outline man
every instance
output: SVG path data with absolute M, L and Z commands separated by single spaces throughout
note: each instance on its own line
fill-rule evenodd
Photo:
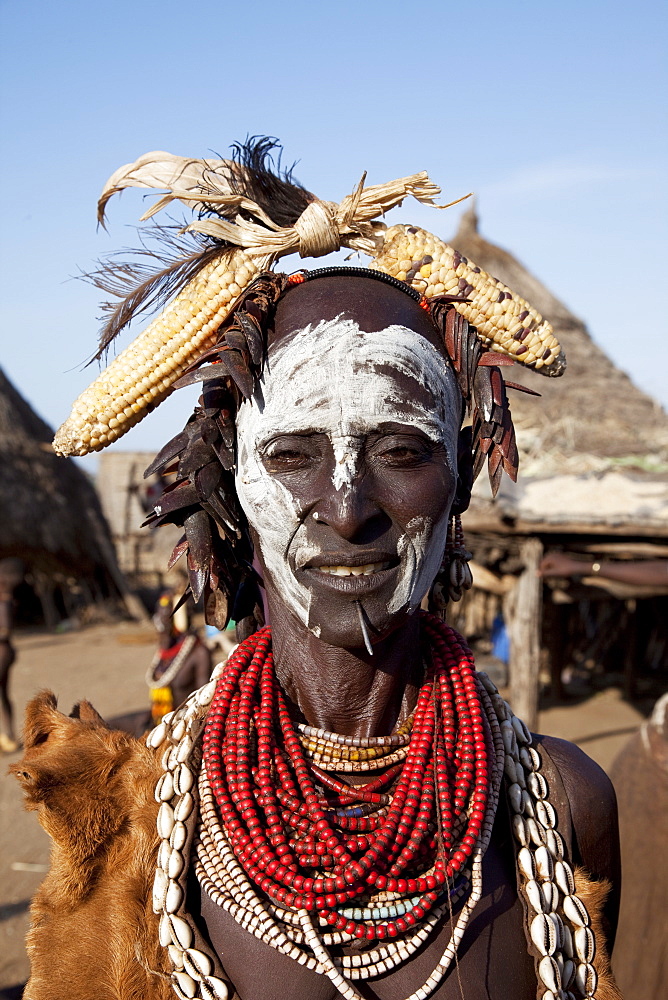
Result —
M 9 682 L 11 669 L 16 659 L 16 653 L 12 641 L 12 634 L 14 619 L 14 591 L 23 579 L 24 572 L 21 560 L 14 558 L 0 559 L 0 752 L 11 753 L 18 749 L 18 744 L 15 738 L 13 708 L 9 695 Z
M 93 969 L 110 997 L 130 997 L 129 969 L 142 996 L 216 997 L 393 998 L 618 996 L 607 975 L 605 936 L 615 929 L 615 896 L 603 914 L 595 881 L 618 877 L 613 793 L 605 775 L 578 750 L 557 740 L 532 740 L 489 682 L 476 677 L 465 643 L 436 617 L 418 610 L 427 592 L 436 610 L 465 583 L 465 552 L 456 519 L 468 503 L 472 466 L 471 430 L 459 431 L 465 407 L 475 402 L 474 435 L 495 466 L 513 467 L 512 426 L 494 365 L 486 372 L 479 341 L 447 301 L 432 305 L 408 286 L 376 272 L 344 271 L 263 277 L 250 286 L 217 336 L 201 405 L 184 433 L 162 451 L 152 470 L 178 459 L 180 479 L 156 507 L 155 520 L 184 523 L 191 581 L 214 621 L 232 614 L 248 635 L 211 682 L 149 734 L 148 748 L 110 741 L 88 706 L 67 721 L 44 699 L 29 709 L 25 760 L 15 768 L 71 865 L 72 820 L 65 821 L 66 791 L 57 801 L 43 775 L 57 773 L 61 746 L 77 747 L 77 762 L 90 755 L 90 739 L 105 740 L 110 760 L 125 759 L 104 791 L 119 822 L 91 832 L 96 868 L 77 858 L 83 889 L 66 916 L 38 897 L 30 942 L 34 969 L 27 996 L 40 1000 L 46 958 L 55 962 L 70 997 L 82 997 Z M 114 925 L 115 937 L 97 944 L 93 959 L 56 945 L 84 911 Z M 110 863 L 140 826 L 141 853 L 123 878 Z M 108 887 L 133 908 L 131 916 L 109 901 Z M 147 815 L 156 823 L 159 843 L 146 841 Z M 149 912 L 148 857 L 155 867 Z M 62 881 L 52 879 L 48 891 L 62 894 Z

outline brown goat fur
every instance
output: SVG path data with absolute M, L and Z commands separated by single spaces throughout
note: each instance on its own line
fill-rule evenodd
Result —
M 593 964 L 598 976 L 598 984 L 595 992 L 596 1000 L 624 1000 L 615 982 L 610 963 L 610 957 L 607 950 L 603 945 L 606 939 L 604 923 L 603 910 L 607 897 L 610 891 L 610 884 L 605 878 L 598 881 L 592 880 L 583 868 L 575 868 L 574 875 L 576 893 L 586 906 L 590 919 L 590 924 L 598 946 L 594 957 Z
M 158 919 L 151 910 L 152 883 L 157 851 L 155 783 L 160 774 L 159 762 L 141 742 L 126 734 L 110 729 L 87 701 L 76 705 L 70 718 L 58 711 L 56 696 L 46 690 L 29 702 L 24 730 L 25 757 L 10 768 L 24 787 L 27 809 L 36 809 L 40 823 L 53 840 L 50 870 L 33 900 L 27 946 L 31 961 L 31 974 L 24 996 L 28 1000 L 90 1000 L 93 989 L 96 1000 L 173 1000 L 166 959 L 158 941 Z

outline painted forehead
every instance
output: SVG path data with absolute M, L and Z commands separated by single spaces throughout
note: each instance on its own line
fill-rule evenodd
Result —
M 356 320 L 341 317 L 308 325 L 271 349 L 255 402 L 243 402 L 238 415 L 238 425 L 244 438 L 249 431 L 257 447 L 274 434 L 312 431 L 348 435 L 367 434 L 387 422 L 403 423 L 416 427 L 436 442 L 445 444 L 449 454 L 455 442 L 461 416 L 461 398 L 454 375 L 445 358 L 425 337 L 402 325 L 391 325 L 382 330 L 369 332 L 361 330 Z

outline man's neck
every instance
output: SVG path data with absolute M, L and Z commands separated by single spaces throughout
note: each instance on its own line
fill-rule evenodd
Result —
M 415 613 L 386 638 L 374 645 L 372 657 L 363 649 L 346 649 L 325 644 L 281 606 L 275 607 L 269 599 L 273 652 L 277 679 L 295 709 L 295 716 L 318 728 L 353 736 L 387 735 L 413 711 L 423 673 L 418 617 Z

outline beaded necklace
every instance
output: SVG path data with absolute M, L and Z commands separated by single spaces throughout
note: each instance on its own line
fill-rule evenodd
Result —
M 380 788 L 387 787 L 394 775 L 387 771 L 359 789 L 327 778 L 314 761 L 310 762 L 293 724 L 274 672 L 269 628 L 261 629 L 235 653 L 212 703 L 203 737 L 203 756 L 207 774 L 231 848 L 248 877 L 273 903 L 318 915 L 339 932 L 372 941 L 405 933 L 431 911 L 448 880 L 461 872 L 481 834 L 489 787 L 483 715 L 469 652 L 449 628 L 426 614 L 423 619 L 431 645 L 431 659 L 417 702 L 408 743 L 403 736 L 398 750 L 382 738 L 356 740 L 357 753 L 365 753 L 360 761 L 337 760 L 336 741 L 316 736 L 317 747 L 329 746 L 328 761 L 336 770 L 347 770 L 350 765 L 380 768 L 403 761 L 393 793 L 382 801 Z M 420 897 L 417 903 L 394 921 L 363 923 L 345 918 L 336 908 L 377 889 Z M 331 808 L 375 799 L 388 805 L 385 815 L 338 816 Z M 418 857 L 433 873 L 424 875 L 411 870 Z M 453 840 L 455 825 L 463 819 L 460 838 Z M 333 802 L 323 791 L 334 791 Z
M 198 640 L 194 634 L 188 634 L 174 647 L 168 650 L 159 650 L 154 656 L 146 671 L 145 682 L 149 688 L 166 687 L 170 686 L 177 676 L 185 660 Z M 166 661 L 171 661 L 164 671 L 156 677 L 156 669 Z
M 528 929 L 535 952 L 538 994 L 544 1000 L 594 998 L 598 981 L 593 962 L 595 943 L 586 908 L 577 894 L 538 753 L 524 724 L 516 717 L 484 673 L 473 674 L 471 654 L 460 637 L 436 618 L 421 616 L 431 658 L 413 717 L 393 736 L 358 739 L 293 725 L 273 674 L 267 630 L 254 634 L 214 671 L 213 678 L 149 734 L 146 745 L 162 749 L 163 775 L 157 785 L 159 849 L 152 908 L 160 917 L 160 940 L 173 962 L 172 985 L 177 997 L 226 998 L 228 989 L 217 959 L 201 942 L 195 947 L 196 930 L 186 908 L 185 887 L 191 831 L 195 828 L 195 872 L 205 892 L 250 933 L 312 970 L 328 977 L 346 1000 L 360 1000 L 353 981 L 380 976 L 408 960 L 441 921 L 451 916 L 451 937 L 431 977 L 407 1000 L 425 1000 L 446 976 L 482 889 L 482 859 L 489 842 L 504 770 L 518 852 L 518 887 L 527 907 Z M 336 764 L 337 747 L 382 751 L 379 757 L 352 760 L 358 770 L 379 770 L 400 749 L 405 757 L 358 788 L 344 784 L 332 774 L 351 762 L 344 751 Z M 312 763 L 312 743 L 328 759 L 328 770 Z M 207 766 L 199 767 L 199 737 L 205 715 L 207 720 L 202 748 Z M 270 710 L 278 714 L 279 726 L 271 725 Z

